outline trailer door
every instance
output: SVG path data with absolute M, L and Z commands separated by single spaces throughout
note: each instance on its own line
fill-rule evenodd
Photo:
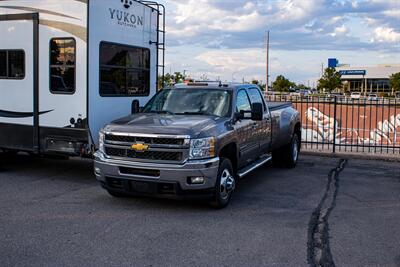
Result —
M 38 97 L 37 50 L 38 46 L 37 42 L 38 32 L 38 14 L 11 14 L 9 15 L 0 15 L 0 34 L 1 38 L 0 45 L 0 148 L 38 152 Z

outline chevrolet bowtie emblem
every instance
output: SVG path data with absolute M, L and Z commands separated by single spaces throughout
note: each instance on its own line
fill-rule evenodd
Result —
M 147 151 L 149 147 L 150 146 L 142 143 L 136 143 L 137 144 L 133 144 L 131 147 L 134 151 L 141 152 Z

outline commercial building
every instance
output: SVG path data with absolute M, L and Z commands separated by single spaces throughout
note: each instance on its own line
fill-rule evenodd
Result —
M 392 89 L 390 86 L 389 77 L 393 74 L 400 72 L 400 64 L 381 64 L 374 66 L 357 66 L 353 67 L 347 64 L 339 64 L 339 60 L 332 58 L 328 60 L 328 67 L 332 67 L 340 72 L 344 91 L 356 92 L 361 92 L 365 94 L 370 93 L 392 93 Z

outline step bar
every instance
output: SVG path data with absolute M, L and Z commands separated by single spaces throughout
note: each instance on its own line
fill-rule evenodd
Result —
M 254 170 L 262 166 L 268 162 L 271 161 L 272 157 L 271 155 L 265 155 L 253 163 L 239 170 L 238 173 L 239 178 L 242 178 Z

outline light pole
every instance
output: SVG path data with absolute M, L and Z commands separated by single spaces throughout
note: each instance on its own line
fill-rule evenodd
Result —
M 266 39 L 266 92 L 268 92 L 269 86 L 269 35 L 270 31 L 268 29 Z

